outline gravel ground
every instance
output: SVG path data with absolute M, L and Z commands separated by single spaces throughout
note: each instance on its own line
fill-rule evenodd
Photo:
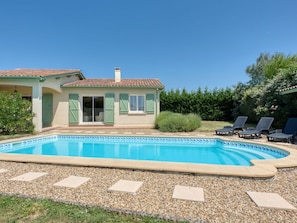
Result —
M 178 220 L 187 220 L 191 222 L 291 222 L 297 222 L 297 211 L 263 208 L 257 207 L 247 194 L 246 191 L 268 192 L 277 193 L 297 208 L 297 168 L 280 169 L 274 178 L 264 179 L 252 179 L 232 177 L 201 176 L 197 175 L 129 170 L 104 168 L 66 166 L 25 163 L 8 162 L 0 161 L 0 169 L 5 169 L 10 170 L 0 174 L 0 194 L 6 194 L 42 198 L 48 198 L 53 200 L 73 203 L 94 206 L 98 206 L 122 212 L 159 216 L 163 218 L 168 218 Z M 205 202 L 197 202 L 173 199 L 172 196 L 175 185 L 199 187 L 204 189 Z M 108 192 L 108 188 L 121 179 L 126 180 L 143 181 L 141 188 L 137 191 L 136 195 L 118 192 Z M 92 178 L 78 188 L 66 188 L 55 186 L 53 184 L 69 176 L 72 175 Z M 31 182 L 21 182 L 8 180 L 12 178 L 30 171 L 41 172 L 47 172 L 48 174 Z M 122 130 L 127 133 L 132 130 Z

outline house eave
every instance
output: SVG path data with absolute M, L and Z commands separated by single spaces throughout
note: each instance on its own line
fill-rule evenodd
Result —
M 63 77 L 67 76 L 65 77 L 75 76 L 75 75 L 79 77 L 80 80 L 85 79 L 85 78 L 82 73 L 78 72 L 69 72 L 71 73 L 66 73 L 54 75 L 52 75 L 44 77 L 40 76 L 45 79 L 54 78 L 58 78 L 56 79 Z
M 279 92 L 280 95 L 284 95 L 293 93 L 297 92 L 297 88 L 295 88 L 291 89 L 282 91 Z
M 41 82 L 46 81 L 44 80 L 54 78 L 58 79 L 62 77 L 69 77 L 74 76 L 76 75 L 80 80 L 85 79 L 84 75 L 80 72 L 68 72 L 70 73 L 55 74 L 47 76 L 21 76 L 23 75 L 15 76 L 0 76 L 0 79 L 21 79 L 34 80 L 32 79 L 39 80 Z
M 30 76 L 0 76 L 0 79 L 39 79 L 42 77 Z
M 120 89 L 121 88 L 126 88 L 124 89 L 131 88 L 129 89 L 133 88 L 136 89 L 134 88 L 141 89 L 152 89 L 163 90 L 164 88 L 165 87 L 155 86 L 63 86 L 62 84 L 61 88 L 100 88 L 102 89 L 107 88 L 111 89 L 112 88 Z

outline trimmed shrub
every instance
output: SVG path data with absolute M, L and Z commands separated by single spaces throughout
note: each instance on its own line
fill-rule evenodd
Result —
M 159 116 L 156 119 L 155 124 L 155 128 L 158 129 L 163 132 L 186 132 L 193 131 L 201 126 L 201 118 L 199 115 L 195 114 L 188 114 L 184 115 L 179 113 L 175 113 L 166 111 L 165 112 L 161 112 Z
M 164 111 L 162 112 L 161 112 L 158 116 L 155 121 L 155 128 L 158 129 L 160 128 L 159 123 L 163 121 L 162 120 L 167 118 L 169 116 L 173 114 L 173 112 L 169 111 Z
M 191 114 L 184 115 L 185 123 L 185 127 L 184 131 L 186 132 L 193 131 L 200 127 L 201 125 L 201 118 L 200 116 L 196 114 L 190 113 Z
M 31 102 L 27 101 L 28 100 L 23 100 L 20 93 L 14 93 L 0 92 L 0 130 L 1 134 L 5 134 L 28 133 L 33 133 L 34 129 L 33 121 L 33 115 L 31 111 Z
M 166 117 L 168 118 L 164 118 L 159 122 L 160 130 L 160 131 L 165 132 L 182 132 L 184 122 L 183 117 L 181 114 L 177 113 L 173 113 L 168 116 Z

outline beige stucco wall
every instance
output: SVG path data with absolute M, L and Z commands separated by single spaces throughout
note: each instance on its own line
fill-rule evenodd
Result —
M 140 95 L 144 95 L 148 93 L 152 93 L 156 94 L 156 90 L 148 89 L 120 89 L 115 91 L 114 90 L 115 96 L 115 109 L 114 107 L 115 113 L 115 126 L 123 127 L 124 126 L 142 126 L 153 127 L 156 115 L 157 115 L 157 107 L 155 103 L 155 105 L 154 114 L 139 114 L 135 113 L 121 114 L 119 112 L 119 95 L 120 93 L 124 93 Z M 160 97 L 155 97 L 155 99 Z
M 33 112 L 37 115 L 32 119 L 37 131 L 42 131 L 42 94 L 46 94 L 48 93 L 53 95 L 53 117 L 52 126 L 68 126 L 69 110 L 69 104 L 68 102 L 69 94 L 79 94 L 79 125 L 103 125 L 103 123 L 97 122 L 91 122 L 87 123 L 82 121 L 82 108 L 81 110 L 83 96 L 100 96 L 104 97 L 106 93 L 115 93 L 114 116 L 114 126 L 117 127 L 153 127 L 155 119 L 159 112 L 159 93 L 154 89 L 134 88 L 136 89 L 128 88 L 74 88 L 60 88 L 62 84 L 78 80 L 78 77 L 74 75 L 69 77 L 51 78 L 44 80 L 46 81 L 41 82 L 37 79 L 13 79 L 1 80 L 0 86 L 0 90 L 11 91 L 12 93 L 17 85 L 17 91 L 21 92 L 23 96 L 32 96 L 33 108 Z M 134 114 L 136 113 L 122 114 L 119 113 L 119 93 L 135 94 L 138 95 L 144 95 L 148 93 L 154 93 L 156 102 L 155 105 L 154 114 Z
M 52 125 L 55 126 L 68 126 L 68 95 L 63 92 L 64 93 L 59 93 L 55 92 L 54 94 L 53 92 L 53 118 Z
M 155 104 L 155 114 L 131 114 L 119 115 L 119 94 L 122 93 L 135 94 L 139 95 L 148 93 L 152 93 L 156 94 L 156 90 L 148 89 L 131 89 L 127 88 L 123 89 L 114 89 L 90 88 L 63 88 L 62 93 L 57 93 L 53 94 L 53 102 L 54 106 L 53 111 L 54 116 L 53 119 L 53 126 L 63 126 L 68 125 L 68 119 L 69 107 L 68 100 L 69 94 L 79 94 L 79 125 L 101 125 L 104 123 L 96 122 L 83 122 L 82 117 L 83 117 L 82 110 L 82 100 L 83 96 L 100 96 L 104 97 L 106 93 L 115 93 L 114 116 L 114 126 L 117 127 L 135 127 L 139 126 L 148 127 L 152 127 L 154 124 L 155 118 L 159 110 L 159 105 Z M 156 100 L 160 97 L 155 96 Z

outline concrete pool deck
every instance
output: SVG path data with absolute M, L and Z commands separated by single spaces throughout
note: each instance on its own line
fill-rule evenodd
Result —
M 182 173 L 124 169 L 118 168 L 106 168 L 69 165 L 58 165 L 48 164 L 0 161 L 0 194 L 49 199 L 62 202 L 91 206 L 98 206 L 119 212 L 141 215 L 152 215 L 167 219 L 184 220 L 194 222 L 297 222 L 297 168 L 280 168 L 272 178 L 229 177 L 216 175 L 192 174 Z M 53 134 L 89 134 L 122 135 L 174 136 L 197 137 L 218 137 L 211 133 L 201 133 L 197 132 L 191 133 L 173 134 L 163 133 L 150 129 L 81 128 L 60 128 L 40 134 L 37 136 Z M 297 145 L 270 142 L 268 145 L 287 148 L 297 150 Z M 266 143 L 266 137 L 255 140 L 246 140 L 249 142 Z M 226 139 L 244 141 L 236 136 L 222 138 Z
M 171 172 L 188 173 L 206 175 L 233 176 L 242 177 L 265 178 L 276 176 L 277 168 L 286 168 L 297 167 L 297 145 L 285 143 L 268 142 L 265 136 L 259 139 L 244 139 L 240 138 L 236 135 L 230 136 L 219 136 L 212 133 L 201 133 L 197 132 L 183 133 L 163 133 L 153 129 L 123 129 L 89 128 L 81 129 L 65 128 L 63 129 L 56 129 L 42 133 L 32 137 L 25 137 L 25 139 L 46 136 L 62 134 L 85 135 L 96 135 L 129 136 L 148 136 L 185 137 L 208 138 L 215 138 L 232 141 L 253 143 L 263 145 L 270 146 L 290 152 L 288 156 L 283 158 L 271 160 L 252 160 L 252 166 L 215 165 L 171 162 L 139 161 L 133 160 L 111 159 L 86 158 L 74 157 L 55 157 L 36 155 L 7 154 L 3 153 L 0 157 L 0 160 L 4 161 L 27 162 L 49 164 L 54 164 L 82 166 L 105 167 L 138 170 L 145 170 Z M 16 140 L 9 140 L 5 142 L 14 141 L 18 141 Z

